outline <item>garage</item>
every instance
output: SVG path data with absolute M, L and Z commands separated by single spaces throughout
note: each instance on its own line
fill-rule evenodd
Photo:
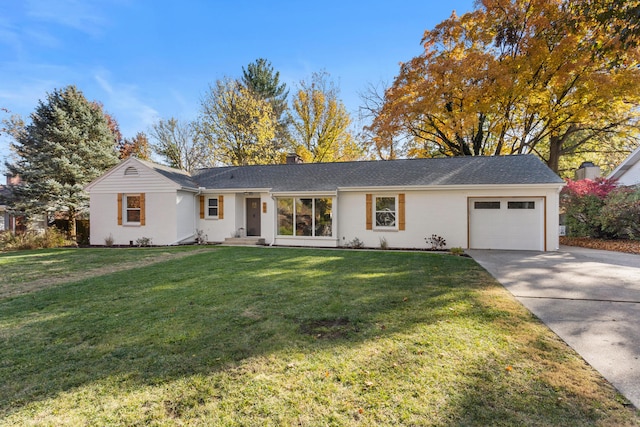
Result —
M 545 224 L 544 220 L 545 204 L 545 197 L 519 197 L 515 198 L 469 198 L 469 247 L 475 249 L 531 250 L 542 251 L 546 250 L 545 245 Z

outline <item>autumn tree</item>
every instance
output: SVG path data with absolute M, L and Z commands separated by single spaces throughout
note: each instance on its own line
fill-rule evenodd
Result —
M 382 143 L 378 142 L 380 138 L 371 126 L 364 126 L 359 140 L 364 141 L 364 146 L 368 148 L 373 158 L 384 160 L 391 160 L 404 157 L 406 156 L 402 142 L 399 138 L 392 137 Z M 369 123 L 380 115 L 385 104 L 385 92 L 388 87 L 387 83 L 381 82 L 377 84 L 368 83 L 364 91 L 358 92 L 361 102 L 359 109 L 359 117 L 362 122 Z
M 244 86 L 270 103 L 277 124 L 275 137 L 277 146 L 284 147 L 288 145 L 291 137 L 289 131 L 289 116 L 286 114 L 288 107 L 287 103 L 288 91 L 285 83 L 280 83 L 280 73 L 275 71 L 269 60 L 261 58 L 249 64 L 246 69 L 242 68 L 243 75 L 241 81 Z
M 597 48 L 602 48 L 606 49 L 619 43 L 623 49 L 637 47 L 640 42 L 640 0 L 583 0 L 569 3 L 570 10 L 573 12 L 575 19 L 585 19 L 593 25 L 603 27 L 602 29 L 609 34 L 609 39 L 602 42 Z
M 277 127 L 277 123 L 271 103 L 236 80 L 227 78 L 218 81 L 210 88 L 201 104 L 201 112 L 198 124 L 198 129 L 203 138 L 212 149 L 218 162 L 227 165 L 240 165 L 273 164 L 278 162 L 282 149 L 275 139 Z
M 117 148 L 119 155 L 119 159 L 126 159 L 130 157 L 135 157 L 144 160 L 150 160 L 151 156 L 151 147 L 148 138 L 144 132 L 139 132 L 132 138 L 124 138 L 118 143 Z
M 215 157 L 213 152 L 207 143 L 201 136 L 198 131 L 198 125 L 194 122 L 187 122 L 172 118 L 168 119 L 161 119 L 157 122 L 153 124 L 150 130 L 150 135 L 156 141 L 152 145 L 153 151 L 160 156 L 167 165 L 190 172 L 199 168 L 210 167 L 215 164 Z
M 74 85 L 48 93 L 46 101 L 40 101 L 34 112 L 30 116 L 30 123 L 22 126 L 18 122 L 8 130 L 15 141 L 11 146 L 16 156 L 15 162 L 5 164 L 10 173 L 21 178 L 21 185 L 12 186 L 12 207 L 31 216 L 48 212 L 64 212 L 70 221 L 70 237 L 75 238 L 77 216 L 88 211 L 88 197 L 83 187 L 118 162 L 114 145 L 115 136 L 110 130 L 108 121 L 99 105 L 88 101 Z
M 637 50 L 614 45 L 605 50 L 596 48 L 610 38 L 603 26 L 594 28 L 587 19 L 576 20 L 567 2 L 559 0 L 482 0 L 477 10 L 458 17 L 454 15 L 423 35 L 424 53 L 401 66 L 400 73 L 385 95 L 385 104 L 371 126 L 376 136 L 374 143 L 383 146 L 402 138 L 408 156 L 417 157 L 537 153 L 555 172 L 559 170 L 560 159 L 578 151 L 587 144 L 599 138 L 604 141 L 615 135 L 632 134 L 637 127 L 640 78 Z
M 338 97 L 339 91 L 326 72 L 313 74 L 310 82 L 302 81 L 292 100 L 291 118 L 293 129 L 293 142 L 296 153 L 306 162 L 331 162 L 353 160 L 360 158 L 363 153 L 350 130 L 351 118 L 344 105 Z

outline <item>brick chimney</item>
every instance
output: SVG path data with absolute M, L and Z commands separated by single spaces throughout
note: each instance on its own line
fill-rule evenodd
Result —
M 601 176 L 601 172 L 600 167 L 595 165 L 591 162 L 585 161 L 580 166 L 575 172 L 575 180 L 590 179 L 592 180 L 596 178 Z
M 9 185 L 16 185 L 20 184 L 21 180 L 19 176 L 14 176 L 10 174 L 6 174 L 6 184 Z
M 303 160 L 295 153 L 289 153 L 286 157 L 286 164 L 302 164 L 303 162 Z

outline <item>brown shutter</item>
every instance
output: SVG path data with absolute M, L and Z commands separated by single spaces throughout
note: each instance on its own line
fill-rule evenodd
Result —
M 366 194 L 366 229 L 368 230 L 372 230 L 372 194 Z
M 123 208 L 122 204 L 123 200 L 123 194 L 118 192 L 117 197 L 117 223 L 118 225 L 122 225 L 123 217 Z
M 224 218 L 224 197 L 223 195 L 219 195 L 218 198 L 218 219 L 220 219 L 220 220 Z
M 145 193 L 141 193 L 140 196 L 140 224 L 141 226 L 145 226 L 146 222 L 146 218 L 145 199 Z
M 398 198 L 398 207 L 399 213 L 398 211 L 399 219 L 399 230 L 405 230 L 405 194 L 401 193 Z
M 204 219 L 205 213 L 205 197 L 202 195 L 201 194 L 199 199 L 200 213 L 200 219 Z

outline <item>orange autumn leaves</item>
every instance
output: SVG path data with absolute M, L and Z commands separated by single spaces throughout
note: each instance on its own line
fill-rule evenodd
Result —
M 580 150 L 582 146 L 606 135 L 631 133 L 638 120 L 638 106 L 640 99 L 640 73 L 637 49 L 626 48 L 614 41 L 604 27 L 594 27 L 588 18 L 580 19 L 561 0 L 483 0 L 477 10 L 460 16 L 454 15 L 423 35 L 424 52 L 401 66 L 399 74 L 385 95 L 384 102 L 371 126 L 377 151 L 393 152 L 413 157 L 472 155 L 507 155 L 533 152 L 543 158 L 552 169 L 558 170 L 560 158 Z

